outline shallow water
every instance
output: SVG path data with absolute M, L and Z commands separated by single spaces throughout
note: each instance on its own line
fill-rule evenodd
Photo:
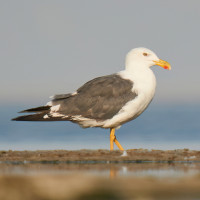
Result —
M 94 161 L 92 162 L 83 161 L 81 162 L 51 162 L 53 161 L 47 162 L 30 162 L 24 161 L 26 162 L 16 161 L 12 162 L 13 161 L 5 162 L 0 162 L 0 175 L 37 175 L 46 174 L 50 175 L 55 174 L 75 174 L 79 173 L 87 175 L 98 176 L 103 176 L 107 177 L 111 176 L 118 177 L 152 177 L 161 178 L 165 177 L 172 178 L 187 177 L 195 175 L 200 174 L 200 162 L 175 162 L 171 163 L 163 162 L 146 162 L 134 163 L 128 162 L 130 163 L 125 162 L 115 163 L 103 161 L 99 162 Z

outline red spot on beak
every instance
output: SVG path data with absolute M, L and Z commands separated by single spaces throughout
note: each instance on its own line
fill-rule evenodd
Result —
M 168 69 L 168 66 L 164 66 L 164 69 Z

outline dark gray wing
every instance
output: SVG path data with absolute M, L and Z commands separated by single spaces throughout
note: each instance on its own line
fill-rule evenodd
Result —
M 122 78 L 116 74 L 105 76 L 96 78 L 86 83 L 81 87 L 77 91 L 77 95 L 71 95 L 67 94 L 66 97 L 62 96 L 56 96 L 59 97 L 52 100 L 53 104 L 60 104 L 59 113 L 70 116 L 79 115 L 87 118 L 99 120 L 104 120 L 112 118 L 116 114 L 117 114 L 122 107 L 129 101 L 134 99 L 137 95 L 136 93 L 132 92 L 133 82 Z

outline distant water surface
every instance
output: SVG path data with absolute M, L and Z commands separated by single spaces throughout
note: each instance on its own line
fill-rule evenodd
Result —
M 145 148 L 146 149 L 174 149 L 187 148 L 196 150 L 200 150 L 200 105 L 157 105 L 153 104 L 137 119 L 122 126 L 116 133 L 118 139 L 125 149 Z M 31 107 L 32 106 L 9 106 L 0 106 L 1 111 L 0 118 L 0 150 L 16 150 L 59 149 L 65 149 L 69 150 L 80 149 L 109 149 L 109 130 L 98 128 L 81 129 L 78 125 L 68 122 L 18 122 L 9 120 L 18 115 L 18 111 Z

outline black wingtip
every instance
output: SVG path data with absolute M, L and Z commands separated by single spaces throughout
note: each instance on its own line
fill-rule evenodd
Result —
M 45 106 L 42 106 L 38 107 L 25 110 L 18 112 L 19 113 L 33 112 L 41 112 L 49 110 L 51 106 L 47 106 L 49 105 Z
M 21 116 L 11 119 L 13 121 L 40 121 L 43 115 L 39 114 L 36 114 L 32 115 L 27 115 Z
M 24 121 L 25 117 L 24 119 L 24 116 L 19 116 L 21 117 L 17 117 L 10 120 L 12 121 Z

